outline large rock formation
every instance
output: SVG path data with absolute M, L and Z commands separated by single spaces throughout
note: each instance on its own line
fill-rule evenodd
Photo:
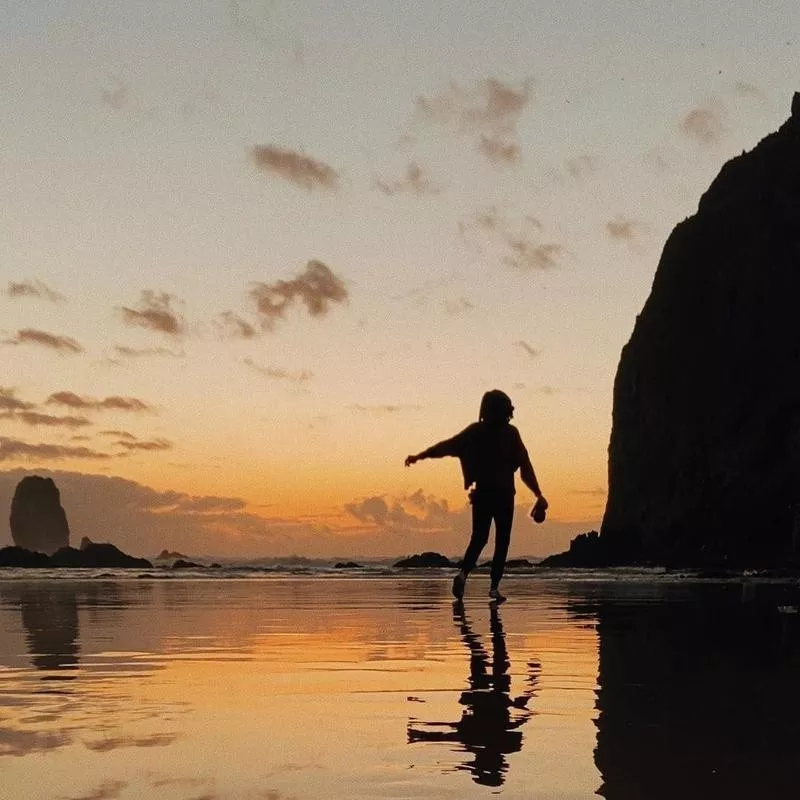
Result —
M 61 548 L 69 546 L 69 528 L 65 512 L 60 502 L 60 493 L 52 479 L 34 475 L 24 477 L 17 486 L 11 504 L 10 525 L 13 541 L 19 547 L 51 555 Z
M 614 388 L 613 423 L 609 451 L 609 496 L 599 541 L 610 562 L 644 561 L 689 565 L 766 566 L 787 563 L 800 548 L 800 94 L 794 94 L 791 119 L 751 150 L 727 163 L 702 198 L 696 214 L 675 227 L 664 248 L 651 291 L 621 357 Z

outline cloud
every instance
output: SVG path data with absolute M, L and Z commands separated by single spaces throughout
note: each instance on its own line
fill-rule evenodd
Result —
M 348 293 L 344 282 L 332 272 L 328 266 L 317 260 L 310 260 L 305 270 L 292 280 L 279 280 L 273 283 L 254 282 L 248 295 L 254 300 L 263 330 L 272 330 L 276 321 L 285 318 L 287 310 L 298 301 L 304 304 L 309 314 L 314 317 L 323 316 L 329 312 L 332 303 L 342 303 L 347 299 Z
M 370 405 L 352 404 L 347 407 L 355 412 L 377 415 L 394 414 L 399 412 L 414 411 L 422 410 L 422 406 L 411 404 L 386 404 Z
M 521 237 L 508 237 L 506 241 L 510 252 L 503 257 L 503 263 L 520 270 L 534 269 L 539 270 L 546 270 L 557 266 L 559 257 L 564 253 L 564 249 L 561 245 L 554 243 L 539 244 Z
M 279 148 L 273 145 L 256 145 L 251 148 L 251 157 L 258 168 L 266 172 L 272 173 L 296 185 L 309 191 L 320 189 L 331 191 L 338 190 L 340 183 L 339 174 L 331 167 L 325 163 L 298 152 Z
M 45 299 L 52 302 L 60 302 L 65 300 L 64 296 L 48 287 L 42 282 L 38 280 L 26 280 L 19 282 L 10 281 L 4 293 L 9 297 L 15 298 L 20 297 L 35 297 Z
M 243 359 L 243 363 L 260 374 L 272 379 L 289 381 L 290 382 L 301 384 L 310 380 L 314 377 L 314 373 L 309 370 L 300 370 L 295 372 L 291 372 L 283 368 L 268 366 L 263 366 L 256 363 L 249 357 Z
M 170 450 L 174 447 L 173 443 L 163 438 L 158 438 L 154 440 L 131 440 L 127 438 L 121 438 L 115 444 L 123 448 L 128 451 L 161 451 Z
M 0 415 L 6 418 L 10 418 L 17 419 L 30 426 L 37 427 L 41 426 L 50 427 L 63 427 L 73 429 L 87 426 L 91 424 L 90 420 L 84 417 L 76 416 L 56 416 L 28 410 L 21 410 L 23 411 L 9 412 Z
M 594 159 L 590 156 L 585 154 L 568 159 L 564 162 L 565 169 L 570 176 L 576 179 L 582 179 L 597 172 L 597 167 Z
M 373 187 L 388 196 L 400 193 L 411 193 L 419 195 L 440 193 L 443 187 L 431 181 L 422 168 L 415 162 L 411 162 L 406 169 L 405 174 L 402 178 L 390 180 L 377 178 L 373 179 Z
M 168 746 L 180 738 L 180 734 L 173 732 L 157 733 L 139 737 L 127 736 L 105 736 L 100 739 L 92 741 L 83 741 L 84 745 L 89 749 L 96 752 L 108 752 L 125 747 L 147 748 Z
M 474 310 L 475 307 L 473 303 L 464 297 L 461 297 L 456 300 L 445 300 L 444 303 L 445 309 L 448 314 L 457 315 Z
M 532 79 L 527 79 L 517 88 L 494 78 L 487 78 L 467 88 L 453 81 L 445 90 L 430 98 L 421 96 L 415 100 L 415 116 L 417 120 L 451 128 L 458 134 L 476 136 L 476 149 L 494 165 L 507 166 L 517 164 L 521 159 L 521 150 L 518 137 L 517 126 L 520 116 L 530 101 L 533 84 Z
M 97 410 L 116 410 L 137 413 L 154 412 L 154 408 L 138 398 L 118 396 L 110 396 L 103 399 L 96 399 L 78 395 L 69 391 L 62 391 L 51 394 L 46 401 L 46 405 L 63 405 L 74 409 Z
M 14 338 L 5 340 L 4 344 L 12 345 L 29 344 L 34 344 L 53 349 L 61 353 L 79 353 L 84 352 L 84 349 L 76 340 L 69 337 L 57 335 L 34 329 L 27 328 L 19 330 Z
M 11 387 L 4 387 L 0 386 L 0 411 L 11 412 L 31 410 L 35 408 L 35 404 L 18 399 L 16 395 L 17 393 L 16 389 Z
M 5 437 L 0 437 L 0 462 L 19 459 L 33 459 L 62 460 L 75 458 L 82 459 L 106 460 L 112 458 L 109 454 L 100 452 L 83 446 L 56 445 L 39 443 L 33 444 L 17 439 Z
M 514 344 L 524 350 L 531 358 L 535 358 L 539 355 L 541 351 L 531 346 L 530 344 L 523 340 L 518 340 Z
M 727 131 L 723 121 L 725 113 L 724 108 L 719 101 L 713 99 L 704 105 L 693 109 L 687 113 L 680 123 L 680 130 L 688 137 L 705 146 L 715 145 L 721 141 Z
M 496 135 L 489 135 L 481 134 L 477 147 L 479 152 L 487 158 L 492 164 L 505 166 L 518 164 L 521 160 L 521 148 L 518 141 L 512 140 Z
M 220 314 L 215 323 L 217 327 L 223 335 L 231 338 L 250 339 L 257 337 L 259 332 L 255 326 L 232 311 L 227 311 Z
M 383 496 L 374 496 L 344 504 L 344 510 L 361 522 L 387 529 L 445 529 L 451 524 L 449 508 L 446 500 L 436 498 L 432 495 L 427 495 L 420 489 L 412 494 L 387 499 Z
M 98 435 L 124 439 L 128 440 L 133 441 L 138 438 L 129 432 L 123 430 L 113 429 L 111 430 L 104 430 L 100 431 Z
M 161 357 L 176 358 L 185 358 L 185 353 L 181 351 L 174 351 L 167 348 L 160 347 L 150 348 L 133 348 L 125 346 L 116 345 L 113 349 L 119 356 L 132 359 L 156 356 Z
M 461 219 L 458 225 L 459 233 L 466 242 L 476 244 L 479 250 L 483 250 L 483 244 L 487 242 L 494 248 L 499 249 L 502 263 L 520 270 L 545 270 L 558 266 L 559 261 L 566 251 L 564 247 L 558 243 L 538 241 L 538 236 L 543 227 L 542 223 L 537 218 L 530 215 L 524 216 L 519 224 L 513 227 L 494 205 Z
M 381 526 L 385 524 L 388 517 L 389 508 L 383 497 L 377 496 L 372 496 L 359 501 L 355 501 L 344 505 L 345 510 L 360 521 L 373 523 Z
M 138 308 L 120 307 L 124 322 L 130 326 L 146 328 L 177 337 L 183 334 L 185 330 L 185 324 L 182 316 L 171 307 L 176 298 L 167 292 L 156 292 L 152 290 L 142 290 Z
M 61 796 L 60 800 L 114 800 L 119 797 L 127 786 L 127 782 L 112 780 L 110 781 L 105 781 L 96 788 L 80 795 Z

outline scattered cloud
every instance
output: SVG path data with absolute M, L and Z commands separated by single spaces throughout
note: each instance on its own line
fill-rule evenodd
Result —
M 376 415 L 394 414 L 399 412 L 416 411 L 421 410 L 423 406 L 411 404 L 382 404 L 372 405 L 352 404 L 347 407 L 351 410 L 361 413 L 366 413 Z
M 334 191 L 339 189 L 340 179 L 338 172 L 325 163 L 298 152 L 279 148 L 273 145 L 256 145 L 251 148 L 251 156 L 256 166 L 263 171 L 276 175 L 308 191 L 319 189 Z
M 453 315 L 457 315 L 474 310 L 475 306 L 471 301 L 463 297 L 461 297 L 455 300 L 444 300 L 444 306 L 447 313 Z
M 318 260 L 310 260 L 305 270 L 292 280 L 281 280 L 271 283 L 254 282 L 251 286 L 249 295 L 255 302 L 263 330 L 272 330 L 276 321 L 284 319 L 289 308 L 297 301 L 305 305 L 308 312 L 312 317 L 323 316 L 329 312 L 332 303 L 342 303 L 347 299 L 348 293 L 344 282 L 332 272 L 330 268 Z
M 535 348 L 525 341 L 523 340 L 518 340 L 514 344 L 519 347 L 527 353 L 531 358 L 535 358 L 539 355 L 541 351 Z
M 0 411 L 8 412 L 27 411 L 35 408 L 35 404 L 21 400 L 16 396 L 17 392 L 15 388 L 11 387 L 4 387 L 0 386 Z
M 616 218 L 607 222 L 605 226 L 607 234 L 613 239 L 627 241 L 631 241 L 637 238 L 644 230 L 645 226 L 641 222 L 621 216 L 617 216 Z
M 51 289 L 42 282 L 38 280 L 24 280 L 20 282 L 10 281 L 5 292 L 8 297 L 16 298 L 23 297 L 32 297 L 45 299 L 55 303 L 64 301 L 65 297 L 61 294 Z
M 30 426 L 35 427 L 43 426 L 48 427 L 63 427 L 73 429 L 87 426 L 91 424 L 90 420 L 84 417 L 76 416 L 56 416 L 29 410 L 23 410 L 14 412 L 7 412 L 4 414 L 0 414 L 0 417 L 17 419 Z
M 172 304 L 176 300 L 175 296 L 165 292 L 157 292 L 148 289 L 141 292 L 138 308 L 121 307 L 122 316 L 125 323 L 134 327 L 140 327 L 153 330 L 173 336 L 181 336 L 185 331 L 185 323 L 182 316 L 172 308 Z
M 73 409 L 94 410 L 116 410 L 136 413 L 151 412 L 155 410 L 152 406 L 139 399 L 133 397 L 111 396 L 101 399 L 97 399 L 78 395 L 69 391 L 62 391 L 51 394 L 45 401 L 47 405 L 62 405 Z
M 60 800 L 115 800 L 115 798 L 119 798 L 127 786 L 127 783 L 123 781 L 112 780 L 110 781 L 105 781 L 96 788 L 80 795 L 62 795 Z
M 116 354 L 124 358 L 135 359 L 139 358 L 152 357 L 185 358 L 185 353 L 182 351 L 174 351 L 167 348 L 160 347 L 150 348 L 133 348 L 125 346 L 117 345 L 112 348 Z
M 706 103 L 691 110 L 681 120 L 680 129 L 687 137 L 704 146 L 711 146 L 719 143 L 727 132 L 724 122 L 725 110 L 719 99 L 713 98 Z
M 131 440 L 127 438 L 121 438 L 114 444 L 128 451 L 164 451 L 173 449 L 173 443 L 163 438 L 159 438 L 152 440 Z
M 83 740 L 83 744 L 90 750 L 97 752 L 108 752 L 125 747 L 147 748 L 168 746 L 180 738 L 179 734 L 174 732 L 166 732 L 137 737 L 129 736 L 108 736 L 92 741 Z
M 537 241 L 543 227 L 541 222 L 535 217 L 526 214 L 515 228 L 500 214 L 495 205 L 459 220 L 458 228 L 461 237 L 467 242 L 477 246 L 481 251 L 487 242 L 492 248 L 499 249 L 502 263 L 520 270 L 545 270 L 558 266 L 559 261 L 566 253 L 565 247 L 557 243 Z
M 55 350 L 60 353 L 72 353 L 72 354 L 84 352 L 84 348 L 74 339 L 69 337 L 53 334 L 36 329 L 26 328 L 17 331 L 16 336 L 2 343 L 10 345 L 33 344 L 49 348 Z
M 249 339 L 256 338 L 260 332 L 253 324 L 231 311 L 227 311 L 220 314 L 215 322 L 216 326 L 223 335 L 230 338 Z
M 72 458 L 81 459 L 88 459 L 105 460 L 111 458 L 109 454 L 96 451 L 83 446 L 74 446 L 37 443 L 29 443 L 22 440 L 6 437 L 0 437 L 0 462 L 25 458 L 31 459 L 63 460 Z
M 520 143 L 514 139 L 510 140 L 503 136 L 481 134 L 477 147 L 478 151 L 488 159 L 492 164 L 504 166 L 515 165 L 521 162 L 521 150 Z
M 243 363 L 253 370 L 266 377 L 278 380 L 284 380 L 289 382 L 301 384 L 310 380 L 314 377 L 314 373 L 309 370 L 301 370 L 292 372 L 282 368 L 270 366 L 263 366 L 258 364 L 248 357 L 243 359 Z
M 420 488 L 412 494 L 398 497 L 374 496 L 361 499 L 344 505 L 344 510 L 359 521 L 385 529 L 446 529 L 451 525 L 450 514 L 447 501 L 424 493 Z
M 532 97 L 533 79 L 526 79 L 518 88 L 494 78 L 487 78 L 467 88 L 453 81 L 443 92 L 431 97 L 418 96 L 415 102 L 415 116 L 417 120 L 450 128 L 457 133 L 476 137 L 476 149 L 494 165 L 506 166 L 518 164 L 521 159 L 521 151 L 517 129 L 518 120 Z
M 137 437 L 129 432 L 122 430 L 113 429 L 109 430 L 104 430 L 100 431 L 98 435 L 124 439 L 131 441 L 135 441 Z
M 436 194 L 442 192 L 443 186 L 435 183 L 428 177 L 422 167 L 417 162 L 411 162 L 407 167 L 403 177 L 396 179 L 382 179 L 376 177 L 373 181 L 373 187 L 388 196 L 400 193 L 411 193 L 419 195 Z
M 579 495 L 602 496 L 607 496 L 607 489 L 602 487 L 595 487 L 588 489 L 577 489 L 571 490 L 571 494 Z
M 597 166 L 595 160 L 590 156 L 586 154 L 567 159 L 564 164 L 567 173 L 573 178 L 578 179 L 582 179 L 594 174 L 597 170 Z

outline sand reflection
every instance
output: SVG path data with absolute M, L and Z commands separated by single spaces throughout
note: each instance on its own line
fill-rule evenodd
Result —
M 500 611 L 497 605 L 492 605 L 490 611 L 491 654 L 486 650 L 481 639 L 468 619 L 462 601 L 453 604 L 453 620 L 467 649 L 469 668 L 468 683 L 469 689 L 461 693 L 459 702 L 464 708 L 460 719 L 455 722 L 424 722 L 413 719 L 408 724 L 408 743 L 425 742 L 457 742 L 471 758 L 455 768 L 469 771 L 476 783 L 489 786 L 499 786 L 503 784 L 508 767 L 506 755 L 522 750 L 522 734 L 519 729 L 531 715 L 528 703 L 534 695 L 539 666 L 538 662 L 529 662 L 525 691 L 516 697 L 511 696 L 510 662 Z

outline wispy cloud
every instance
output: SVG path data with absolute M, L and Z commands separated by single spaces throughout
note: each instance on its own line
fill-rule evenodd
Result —
M 224 337 L 243 339 L 251 339 L 258 336 L 259 330 L 252 323 L 232 311 L 227 311 L 220 314 L 215 321 L 216 327 Z
M 605 226 L 606 232 L 612 239 L 630 242 L 634 240 L 645 230 L 645 226 L 641 222 L 621 216 L 617 216 L 616 218 L 607 222 Z
M 535 358 L 539 355 L 541 351 L 535 348 L 525 341 L 523 340 L 517 340 L 514 344 L 522 349 L 530 358 Z
M 403 177 L 395 179 L 384 179 L 376 177 L 373 181 L 374 188 L 389 196 L 401 193 L 411 193 L 419 195 L 432 194 L 437 194 L 441 192 L 443 187 L 430 179 L 420 165 L 412 161 L 407 167 Z
M 32 427 L 61 427 L 73 429 L 87 426 L 91 424 L 90 420 L 84 417 L 78 416 L 59 416 L 51 415 L 34 411 L 24 410 L 13 412 L 6 412 L 0 416 L 16 419 Z
M 175 296 L 165 292 L 157 292 L 149 289 L 141 291 L 141 296 L 137 308 L 121 307 L 121 311 L 124 322 L 130 326 L 146 328 L 177 337 L 183 334 L 185 330 L 185 323 L 182 316 L 172 306 L 176 300 Z
M 163 438 L 159 438 L 152 440 L 131 440 L 127 438 L 121 438 L 114 443 L 128 451 L 164 451 L 173 449 L 174 444 L 168 440 Z
M 55 303 L 64 301 L 65 297 L 57 291 L 51 289 L 42 282 L 38 280 L 24 280 L 20 282 L 10 281 L 7 288 L 4 293 L 9 297 L 14 298 L 21 298 L 26 297 L 41 298 Z
M 63 354 L 73 354 L 85 352 L 83 346 L 74 339 L 66 336 L 58 335 L 35 329 L 27 328 L 19 330 L 13 338 L 5 340 L 3 344 L 12 345 L 33 344 L 51 349 Z
M 117 355 L 124 358 L 133 359 L 152 357 L 184 358 L 185 354 L 182 350 L 176 351 L 161 347 L 147 348 L 134 348 L 120 345 L 116 345 L 112 348 Z
M 97 399 L 80 395 L 69 391 L 61 391 L 51 394 L 46 401 L 46 405 L 62 405 L 73 409 L 92 410 L 114 410 L 138 413 L 155 411 L 154 407 L 137 398 L 120 396 L 110 396 L 103 399 Z
M 273 174 L 298 186 L 309 191 L 320 189 L 330 191 L 336 191 L 340 185 L 340 178 L 338 172 L 327 164 L 302 153 L 277 147 L 273 145 L 256 145 L 251 148 L 251 157 L 256 166 L 263 171 Z
M 17 390 L 12 387 L 4 387 L 0 386 L 0 410 L 8 412 L 23 411 L 35 409 L 35 404 L 22 400 L 17 397 Z
M 128 784 L 123 781 L 112 780 L 105 781 L 89 792 L 78 795 L 62 795 L 58 800 L 114 800 L 120 796 Z
M 314 377 L 314 373 L 309 370 L 299 370 L 294 372 L 278 367 L 260 365 L 248 357 L 243 359 L 243 363 L 261 375 L 271 379 L 280 380 L 301 384 L 310 380 Z
M 101 452 L 82 446 L 57 445 L 40 443 L 29 443 L 19 439 L 4 437 L 0 437 L 0 462 L 22 458 L 55 460 L 76 459 L 106 460 L 111 458 L 110 454 Z
M 482 250 L 486 243 L 499 250 L 500 259 L 502 263 L 519 270 L 546 270 L 556 267 L 567 252 L 562 245 L 554 242 L 543 242 L 539 240 L 543 224 L 536 218 L 527 214 L 515 227 L 493 206 L 463 218 L 458 225 L 460 235 L 467 242 Z
M 412 494 L 398 497 L 388 497 L 384 495 L 367 497 L 344 505 L 344 510 L 353 517 L 361 522 L 388 529 L 443 529 L 450 525 L 450 513 L 447 501 L 425 493 L 420 489 Z
M 711 98 L 706 103 L 691 110 L 681 119 L 680 130 L 689 138 L 705 146 L 710 146 L 720 143 L 726 132 L 726 127 L 724 123 L 725 109 L 721 102 L 716 98 Z
M 305 270 L 292 280 L 281 280 L 271 283 L 256 282 L 252 284 L 249 294 L 256 305 L 262 328 L 266 330 L 272 330 L 276 321 L 284 319 L 289 308 L 297 302 L 302 303 L 312 317 L 323 316 L 328 313 L 332 304 L 344 302 L 349 296 L 344 282 L 332 272 L 330 268 L 318 260 L 310 260 Z
M 431 97 L 419 96 L 415 102 L 415 116 L 417 120 L 450 128 L 457 133 L 476 137 L 476 149 L 493 164 L 503 166 L 516 165 L 521 159 L 521 151 L 517 129 L 518 122 L 531 97 L 533 81 L 527 78 L 518 88 L 494 78 L 487 78 L 468 88 L 452 81 L 445 90 Z

